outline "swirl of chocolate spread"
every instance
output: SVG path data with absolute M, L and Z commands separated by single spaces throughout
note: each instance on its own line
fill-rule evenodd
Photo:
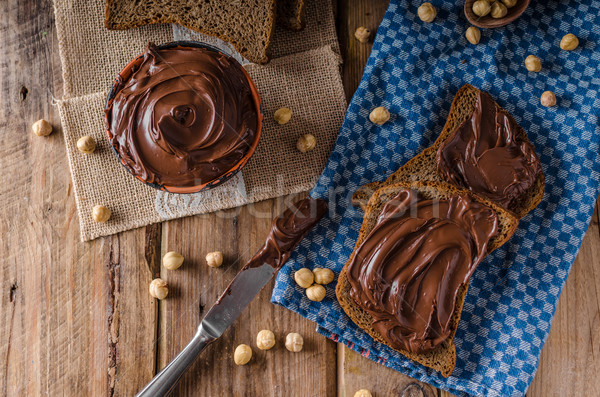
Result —
M 171 48 L 159 48 L 149 43 L 142 61 L 133 71 L 129 78 L 118 83 L 116 94 L 106 110 L 109 131 L 112 136 L 111 142 L 126 165 L 133 173 L 148 183 L 181 187 L 205 184 L 225 174 L 241 160 L 250 149 L 257 133 L 258 117 L 249 82 L 241 67 L 234 59 L 214 51 L 201 48 L 179 46 Z
M 532 144 L 519 138 L 517 125 L 507 113 L 499 110 L 490 95 L 480 90 L 472 115 L 457 128 L 437 150 L 437 172 L 447 181 L 487 197 L 506 208 L 510 207 L 511 202 L 532 186 L 541 170 L 541 165 Z
M 477 266 L 487 254 L 488 241 L 499 232 L 497 214 L 490 208 L 474 201 L 466 195 L 454 195 L 446 199 L 432 200 L 423 198 L 412 190 L 403 190 L 384 206 L 375 226 L 357 249 L 347 271 L 347 278 L 351 286 L 350 295 L 354 302 L 373 317 L 372 326 L 391 347 L 415 353 L 427 352 L 438 346 L 450 336 L 451 322 L 460 288 L 466 284 Z

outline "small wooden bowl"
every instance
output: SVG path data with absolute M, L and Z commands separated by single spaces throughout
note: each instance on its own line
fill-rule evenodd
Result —
M 505 17 L 496 19 L 491 17 L 489 14 L 483 17 L 477 16 L 473 11 L 473 5 L 476 0 L 465 0 L 464 12 L 467 19 L 471 24 L 480 28 L 496 28 L 504 26 L 512 22 L 521 16 L 530 4 L 530 0 L 518 0 L 516 5 L 508 9 L 507 15 Z

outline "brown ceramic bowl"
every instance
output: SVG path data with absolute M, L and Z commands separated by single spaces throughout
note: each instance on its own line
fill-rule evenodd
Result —
M 123 166 L 139 180 L 157 189 L 174 193 L 195 193 L 213 188 L 222 184 L 228 180 L 241 170 L 254 153 L 259 142 L 262 130 L 263 115 L 261 105 L 261 99 L 257 89 L 250 76 L 244 68 L 240 67 L 246 77 L 249 84 L 257 115 L 257 124 L 256 133 L 252 144 L 243 158 L 239 161 L 229 170 L 215 179 L 203 184 L 192 186 L 178 186 L 160 185 L 148 182 L 134 172 L 130 168 L 120 156 L 114 146 L 113 150 Z M 106 110 L 111 108 L 112 102 L 119 89 L 119 80 L 124 81 L 128 80 L 136 67 L 140 65 L 143 60 L 143 53 L 127 64 L 119 74 L 119 77 L 115 80 L 109 93 L 105 105 Z M 217 52 L 226 56 L 223 52 L 216 48 L 204 43 L 192 41 L 177 41 L 163 44 L 158 46 L 159 49 L 179 47 L 190 47 L 201 48 Z M 110 143 L 113 136 L 110 131 L 110 119 L 106 111 L 105 124 L 105 128 Z M 235 59 L 230 57 L 236 63 Z
M 530 4 L 530 0 L 518 0 L 516 5 L 508 9 L 507 15 L 502 18 L 492 18 L 489 14 L 483 17 L 477 16 L 472 9 L 476 0 L 465 0 L 464 10 L 465 16 L 472 25 L 482 28 L 495 28 L 507 25 L 520 17 Z

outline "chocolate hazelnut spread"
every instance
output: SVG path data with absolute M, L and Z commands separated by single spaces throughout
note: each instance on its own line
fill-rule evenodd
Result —
M 506 112 L 499 110 L 490 95 L 480 90 L 472 115 L 455 130 L 437 150 L 437 172 L 447 181 L 487 197 L 508 209 L 512 202 L 533 185 L 542 167 L 531 143 L 518 138 L 518 126 Z
M 179 46 L 170 48 L 158 48 L 150 43 L 140 64 L 133 69 L 130 78 L 118 82 L 115 95 L 106 110 L 108 128 L 113 146 L 130 170 L 146 182 L 155 184 L 182 187 L 208 183 L 225 174 L 241 160 L 252 146 L 258 127 L 258 111 L 253 100 L 250 84 L 240 65 L 233 59 L 217 52 L 201 48 Z
M 403 190 L 384 206 L 375 226 L 357 249 L 347 269 L 347 278 L 351 286 L 350 295 L 354 302 L 373 317 L 372 326 L 391 347 L 416 353 L 420 353 L 432 350 L 448 338 L 451 332 L 451 322 L 459 289 L 466 284 L 477 266 L 486 255 L 489 241 L 498 231 L 498 217 L 491 208 L 472 200 L 468 195 L 453 195 L 446 199 L 432 200 L 424 198 L 412 190 Z
M 321 199 L 314 199 L 309 196 L 297 202 L 290 208 L 286 209 L 283 214 L 273 220 L 271 228 L 264 245 L 252 259 L 248 265 L 249 267 L 258 266 L 267 263 L 273 267 L 279 269 L 283 263 L 285 263 L 296 246 L 312 228 L 323 216 L 327 210 L 327 203 Z

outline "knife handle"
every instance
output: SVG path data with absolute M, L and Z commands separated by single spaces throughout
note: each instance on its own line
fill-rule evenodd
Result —
M 194 362 L 198 356 L 206 346 L 215 340 L 201 325 L 198 329 L 194 337 L 181 352 L 150 381 L 135 397 L 159 397 L 168 396 L 173 390 L 185 372 Z

